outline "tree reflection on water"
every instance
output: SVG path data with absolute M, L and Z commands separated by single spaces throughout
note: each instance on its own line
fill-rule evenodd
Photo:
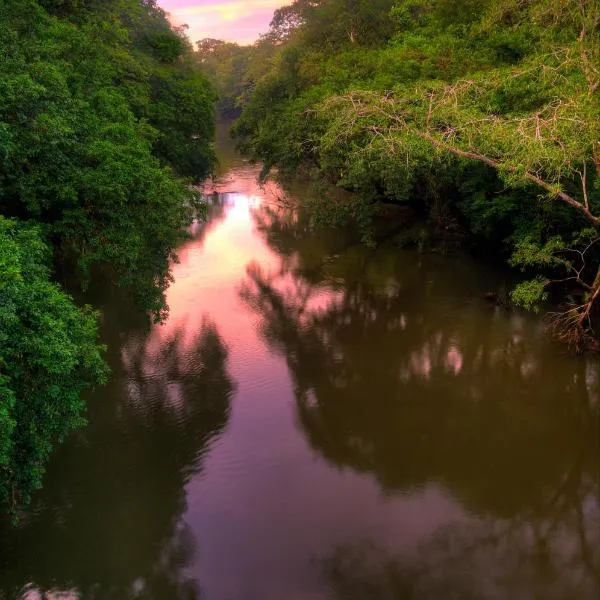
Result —
M 387 494 L 415 492 L 429 484 L 443 485 L 464 507 L 470 523 L 446 526 L 411 559 L 392 558 L 373 548 L 343 547 L 323 562 L 336 597 L 343 600 L 402 598 L 592 598 L 600 592 L 600 522 L 598 462 L 598 362 L 561 357 L 538 336 L 533 322 L 488 306 L 480 299 L 486 282 L 477 282 L 477 273 L 439 268 L 435 257 L 404 256 L 396 250 L 367 250 L 334 240 L 332 248 L 315 250 L 301 216 L 267 207 L 257 217 L 258 227 L 283 258 L 278 270 L 266 272 L 257 264 L 250 265 L 240 295 L 261 317 L 261 334 L 271 348 L 284 356 L 295 386 L 298 423 L 312 447 L 334 465 L 373 475 Z
M 42 498 L 16 530 L 3 532 L 0 560 L 4 572 L 0 598 L 35 598 L 52 590 L 72 590 L 70 598 L 126 598 L 189 599 L 201 597 L 196 582 L 186 577 L 184 572 L 195 554 L 195 541 L 187 525 L 180 518 L 186 507 L 185 486 L 191 475 L 202 469 L 202 457 L 211 441 L 226 425 L 234 386 L 227 372 L 227 351 L 214 325 L 206 319 L 193 339 L 186 342 L 183 331 L 177 331 L 155 351 L 144 331 L 130 332 L 121 347 L 121 357 L 110 356 L 114 372 L 111 383 L 90 400 L 90 426 L 62 448 L 54 465 L 60 465 L 60 471 L 50 468 Z M 31 582 L 29 588 L 21 591 L 22 582 Z
M 599 589 L 599 553 L 598 516 L 600 512 L 596 499 L 589 497 L 589 501 L 597 503 L 594 507 L 588 506 L 590 520 L 596 524 L 585 536 L 577 538 L 578 523 L 570 521 L 576 515 L 567 513 L 560 515 L 561 523 L 534 519 L 530 521 L 517 518 L 506 520 L 484 519 L 474 523 L 444 527 L 426 543 L 418 548 L 416 556 L 407 558 L 395 556 L 369 543 L 342 546 L 320 561 L 320 567 L 329 587 L 331 600 L 437 600 L 441 598 L 452 600 L 478 600 L 490 598 L 521 600 L 536 598 L 547 600 L 596 600 Z M 553 532 L 544 529 L 544 525 L 559 529 Z

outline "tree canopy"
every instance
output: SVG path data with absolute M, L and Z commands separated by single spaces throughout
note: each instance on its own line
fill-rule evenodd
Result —
M 166 312 L 163 293 L 170 280 L 169 266 L 190 216 L 188 183 L 204 179 L 214 163 L 212 144 L 214 91 L 198 65 L 183 30 L 173 28 L 154 0 L 5 0 L 0 5 L 0 430 L 0 498 L 16 506 L 40 485 L 43 469 L 54 443 L 84 422 L 83 391 L 105 380 L 95 312 L 80 307 L 51 280 L 54 268 L 75 272 L 83 287 L 94 277 L 125 287 L 137 299 L 140 307 L 160 319 Z
M 59 286 L 49 280 L 50 251 L 41 239 L 37 228 L 0 217 L 0 497 L 0 502 L 8 502 L 15 506 L 40 484 L 44 465 L 50 454 L 54 443 L 85 422 L 82 392 L 105 381 L 107 372 L 97 341 L 97 318 L 89 307 L 77 308 Z
M 249 96 L 234 131 L 245 151 L 269 168 L 276 164 L 292 172 L 302 162 L 312 163 L 325 177 L 363 197 L 362 208 L 348 204 L 348 219 L 371 213 L 377 201 L 406 203 L 430 215 L 433 226 L 461 230 L 475 252 L 502 254 L 512 265 L 523 269 L 528 279 L 513 292 L 513 301 L 535 311 L 547 300 L 567 297 L 567 304 L 551 319 L 554 333 L 577 348 L 597 344 L 599 288 L 597 239 L 600 222 L 600 68 L 600 6 L 592 0 L 539 0 L 523 3 L 512 0 L 396 0 L 392 2 L 297 2 L 277 13 L 270 35 L 277 50 L 269 68 Z

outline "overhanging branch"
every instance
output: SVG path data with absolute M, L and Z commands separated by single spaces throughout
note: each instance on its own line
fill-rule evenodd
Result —
M 580 202 L 562 190 L 558 190 L 535 174 L 525 171 L 522 176 L 527 180 L 547 191 L 552 197 L 556 197 L 581 213 L 595 226 L 600 226 L 600 217 L 595 216 L 586 205 Z M 499 161 L 476 152 L 463 150 L 445 143 L 429 134 L 416 131 L 412 132 L 422 139 L 427 141 L 436 147 L 449 152 L 457 156 L 485 163 L 495 169 L 504 169 L 514 173 L 517 172 L 517 168 L 508 167 Z

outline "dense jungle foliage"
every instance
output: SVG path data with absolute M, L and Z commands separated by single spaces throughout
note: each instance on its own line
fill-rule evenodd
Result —
M 600 200 L 600 4 L 595 0 L 298 0 L 276 12 L 269 31 L 253 48 L 227 47 L 230 57 L 219 65 L 221 80 L 237 81 L 237 86 L 220 86 L 221 104 L 244 108 L 233 129 L 242 149 L 265 165 L 265 173 L 274 165 L 290 172 L 307 163 L 323 177 L 357 193 L 357 200 L 342 203 L 324 199 L 318 219 L 332 223 L 357 222 L 368 239 L 372 220 L 384 202 L 407 205 L 428 216 L 437 232 L 467 244 L 479 255 L 500 256 L 525 273 L 524 280 L 512 293 L 512 301 L 534 311 L 550 301 L 561 306 L 547 317 L 552 333 L 578 350 L 597 345 L 600 301 L 599 250 Z M 197 47 L 202 61 L 207 62 L 226 47 L 214 43 Z
M 187 182 L 205 178 L 212 166 L 214 94 L 183 32 L 172 28 L 154 0 L 4 0 L 0 5 L 0 503 L 14 509 L 26 503 L 32 490 L 40 486 L 45 464 L 55 444 L 85 421 L 85 406 L 80 393 L 105 381 L 107 373 L 97 335 L 97 316 L 90 307 L 81 307 L 53 280 L 56 267 L 87 285 L 92 277 L 123 286 L 135 296 L 141 308 L 160 318 L 165 311 L 163 292 L 169 281 L 168 263 L 188 221 L 191 204 Z

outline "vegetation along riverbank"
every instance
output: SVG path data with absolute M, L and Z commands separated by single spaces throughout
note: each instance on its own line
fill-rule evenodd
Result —
M 535 0 L 525 3 L 512 0 L 423 0 L 327 1 L 298 0 L 276 12 L 269 32 L 252 48 L 204 40 L 198 46 L 204 62 L 211 68 L 222 96 L 219 106 L 224 113 L 242 110 L 234 130 L 242 149 L 265 166 L 265 174 L 274 164 L 290 173 L 308 162 L 326 179 L 359 194 L 354 202 L 323 202 L 318 217 L 328 223 L 357 222 L 368 239 L 373 216 L 380 212 L 383 202 L 408 205 L 429 216 L 435 229 L 462 238 L 476 255 L 500 257 L 524 273 L 524 281 L 512 291 L 512 302 L 535 311 L 559 305 L 546 316 L 552 333 L 578 351 L 598 345 L 600 293 L 598 227 L 600 221 L 600 6 L 593 0 Z
M 97 315 L 92 308 L 78 306 L 53 277 L 56 268 L 75 274 L 85 287 L 92 277 L 129 289 L 141 307 L 160 319 L 166 312 L 162 293 L 169 282 L 169 264 L 190 215 L 185 207 L 189 180 L 202 180 L 209 172 L 213 161 L 212 150 L 214 93 L 196 63 L 189 42 L 181 30 L 173 29 L 154 0 L 6 0 L 0 4 L 0 502 L 14 509 L 27 502 L 32 490 L 38 488 L 53 445 L 84 422 L 85 406 L 80 393 L 105 381 L 108 374 L 97 332 Z

